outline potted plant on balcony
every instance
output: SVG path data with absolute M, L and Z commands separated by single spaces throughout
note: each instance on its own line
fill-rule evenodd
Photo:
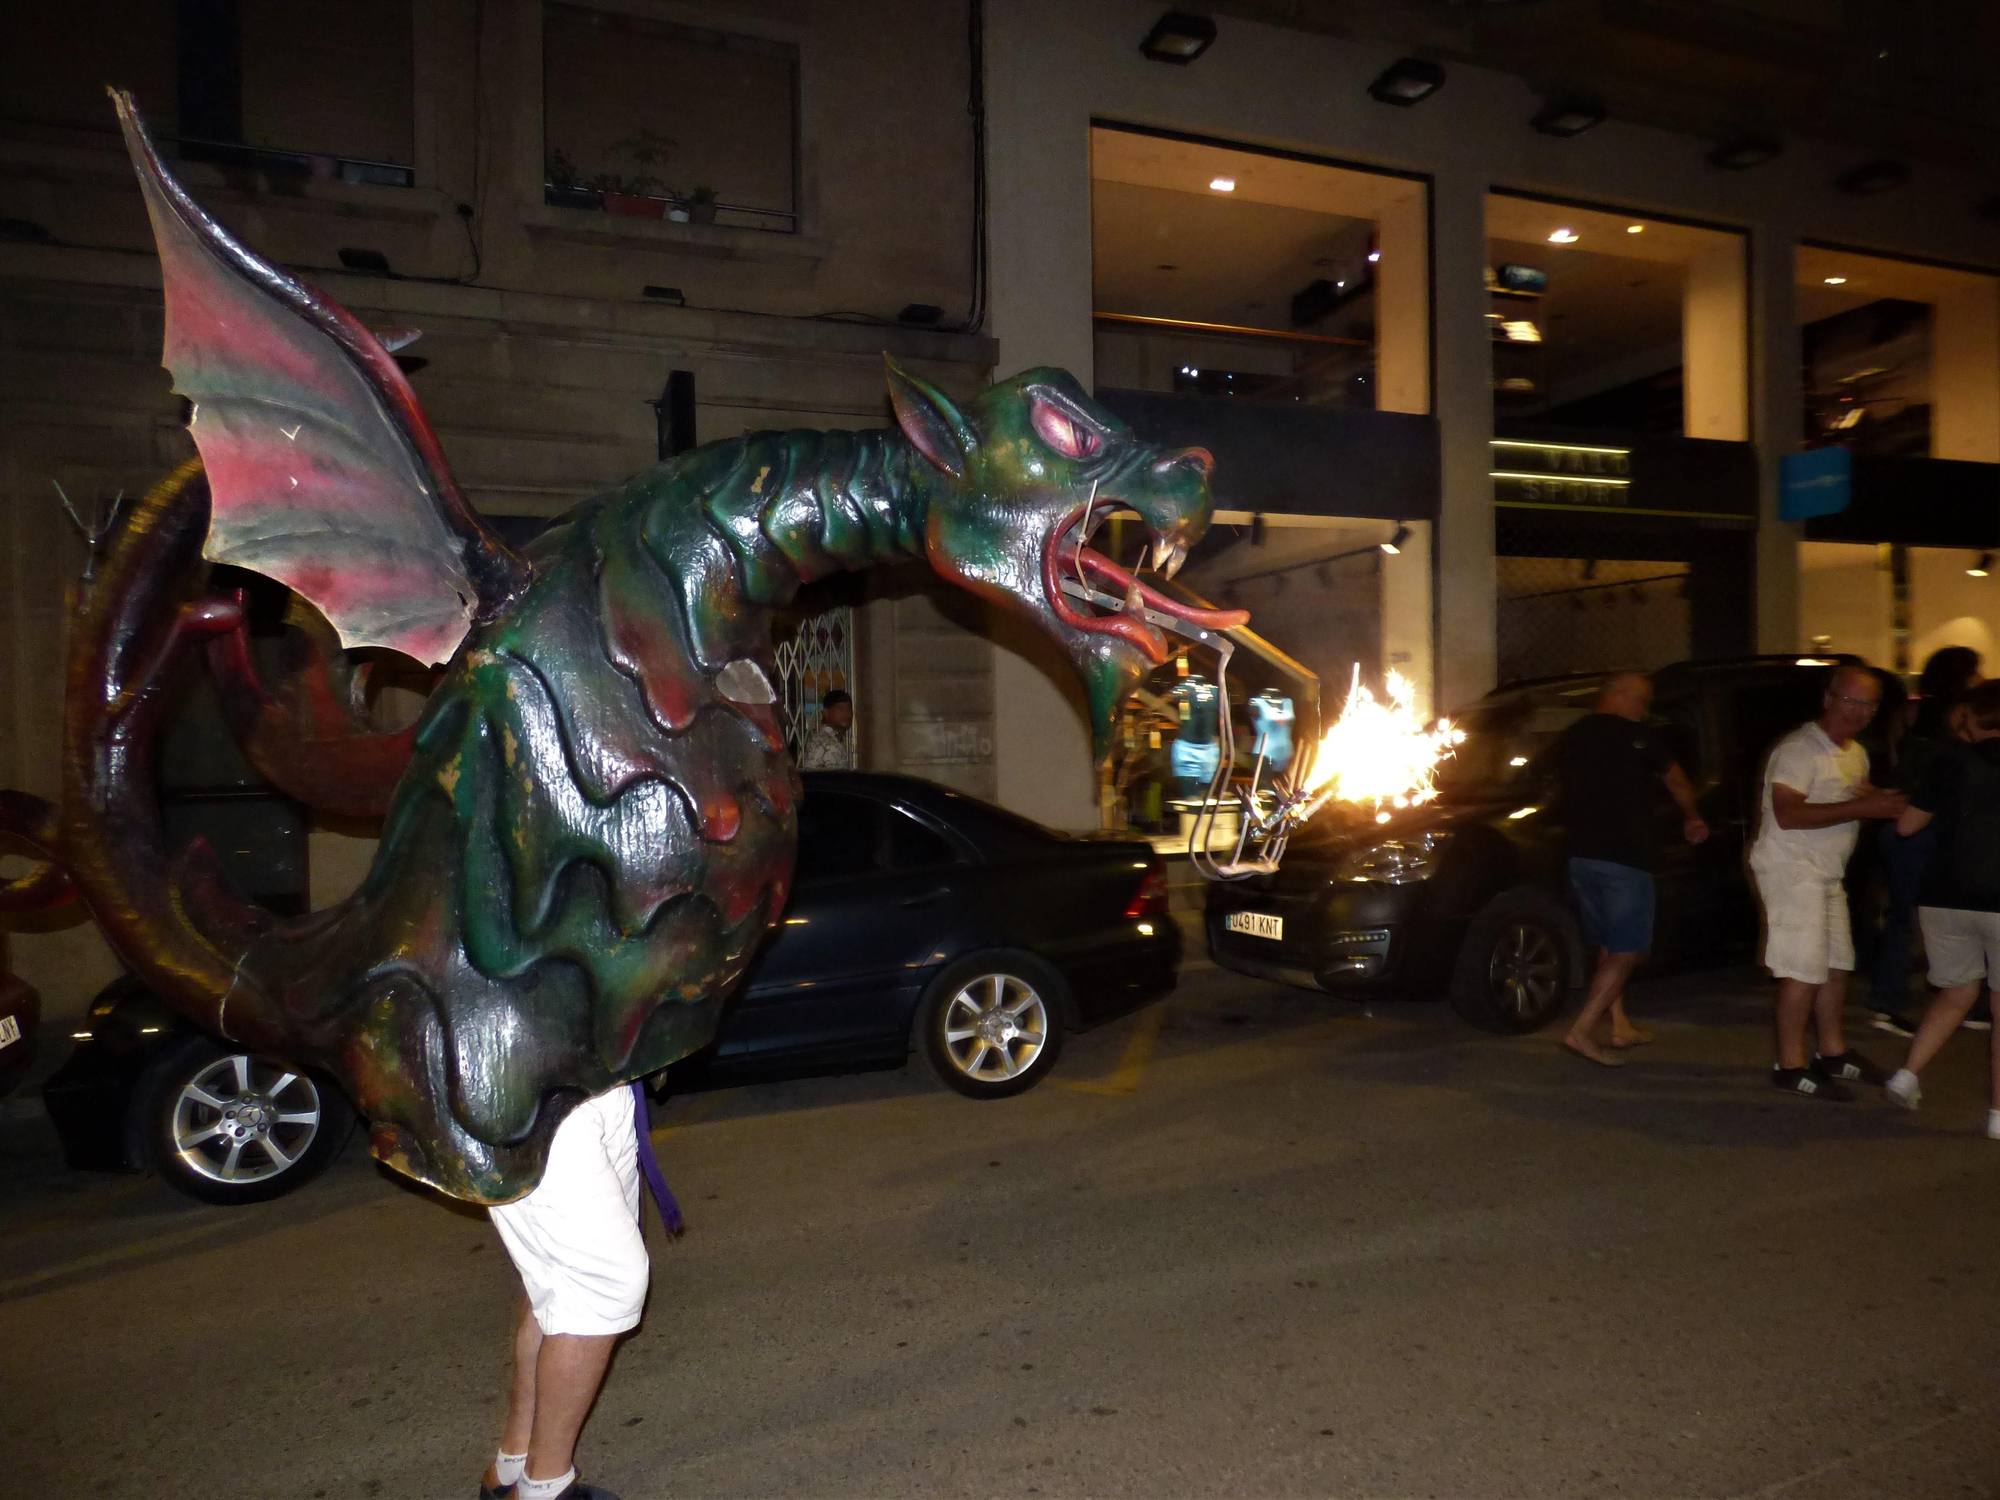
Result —
M 702 224 L 711 224 L 715 221 L 717 209 L 717 195 L 711 187 L 698 185 L 681 198 L 681 206 L 685 208 L 690 221 Z
M 545 157 L 545 202 L 552 206 L 596 210 L 603 208 L 601 194 L 584 184 L 579 168 L 562 150 L 549 151 Z
M 657 168 L 665 162 L 675 142 L 663 134 L 641 127 L 635 135 L 613 143 L 610 151 L 640 170 L 631 176 L 604 174 L 596 180 L 605 194 L 606 211 L 637 217 L 662 218 L 668 211 L 674 194 L 664 181 L 647 169 Z

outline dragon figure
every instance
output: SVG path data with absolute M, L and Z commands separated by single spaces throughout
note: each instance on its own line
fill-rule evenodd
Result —
M 68 675 L 64 799 L 58 824 L 29 808 L 14 819 L 68 870 L 118 955 L 179 1011 L 244 1048 L 331 1074 L 370 1123 L 372 1152 L 394 1168 L 464 1200 L 506 1203 L 536 1186 L 555 1125 L 577 1101 L 662 1068 L 709 1042 L 726 998 L 787 899 L 800 790 L 779 719 L 769 621 L 803 583 L 905 557 L 1045 628 L 1083 676 L 1101 752 L 1118 703 L 1168 653 L 1161 626 L 1222 632 L 1248 618 L 1171 599 L 1087 545 L 1112 510 L 1136 511 L 1149 530 L 1154 571 L 1169 579 L 1210 518 L 1208 453 L 1146 446 L 1059 369 L 1033 369 L 988 389 L 966 409 L 889 361 L 893 429 L 765 432 L 698 447 L 578 506 L 521 553 L 510 550 L 465 502 L 404 376 L 381 341 L 342 307 L 260 259 L 217 227 L 164 168 L 128 95 L 113 94 L 159 247 L 167 315 L 164 353 L 200 455 L 117 517 L 78 596 Z M 176 664 L 202 649 L 258 765 L 311 806 L 386 815 L 374 865 L 356 894 L 333 908 L 283 920 L 233 893 L 208 847 L 168 848 L 153 788 L 152 745 Z M 267 699 L 251 665 L 241 599 L 212 589 L 203 559 L 267 574 L 315 605 L 344 647 L 385 646 L 445 670 L 412 734 L 345 740 L 309 707 Z M 319 723 L 286 750 L 274 723 Z

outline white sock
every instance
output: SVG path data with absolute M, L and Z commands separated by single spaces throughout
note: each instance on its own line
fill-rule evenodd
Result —
M 517 1500 L 555 1500 L 579 1477 L 573 1465 L 565 1474 L 551 1479 L 537 1480 L 523 1474 L 517 1484 Z
M 527 1457 L 526 1453 L 514 1454 L 498 1451 L 494 1464 L 494 1469 L 500 1488 L 514 1484 L 522 1477 Z
M 1987 1126 L 1987 1135 L 1989 1139 L 2000 1140 L 2000 1109 L 1989 1111 Z
M 1889 1082 L 1890 1086 L 1898 1089 L 1902 1089 L 1915 1085 L 1918 1081 L 1917 1075 L 1907 1068 L 1899 1068 L 1892 1076 Z

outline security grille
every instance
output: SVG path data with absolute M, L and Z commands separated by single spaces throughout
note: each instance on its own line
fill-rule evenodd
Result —
M 853 659 L 854 613 L 851 606 L 836 606 L 802 619 L 776 640 L 775 661 L 779 676 L 779 690 L 786 717 L 787 744 L 794 756 L 800 754 L 807 739 L 819 725 L 824 694 L 837 687 L 853 693 Z M 862 727 L 858 719 L 849 733 L 849 743 L 857 747 Z
M 1501 682 L 1624 668 L 1648 671 L 1691 656 L 1687 563 L 1663 561 L 1521 557 L 1497 558 L 1499 590 L 1497 617 L 1499 672 Z

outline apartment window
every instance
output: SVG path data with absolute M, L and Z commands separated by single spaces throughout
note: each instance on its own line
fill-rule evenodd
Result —
M 783 231 L 796 230 L 797 51 L 792 45 L 571 5 L 549 3 L 544 10 L 544 136 L 546 201 L 562 207 Z

